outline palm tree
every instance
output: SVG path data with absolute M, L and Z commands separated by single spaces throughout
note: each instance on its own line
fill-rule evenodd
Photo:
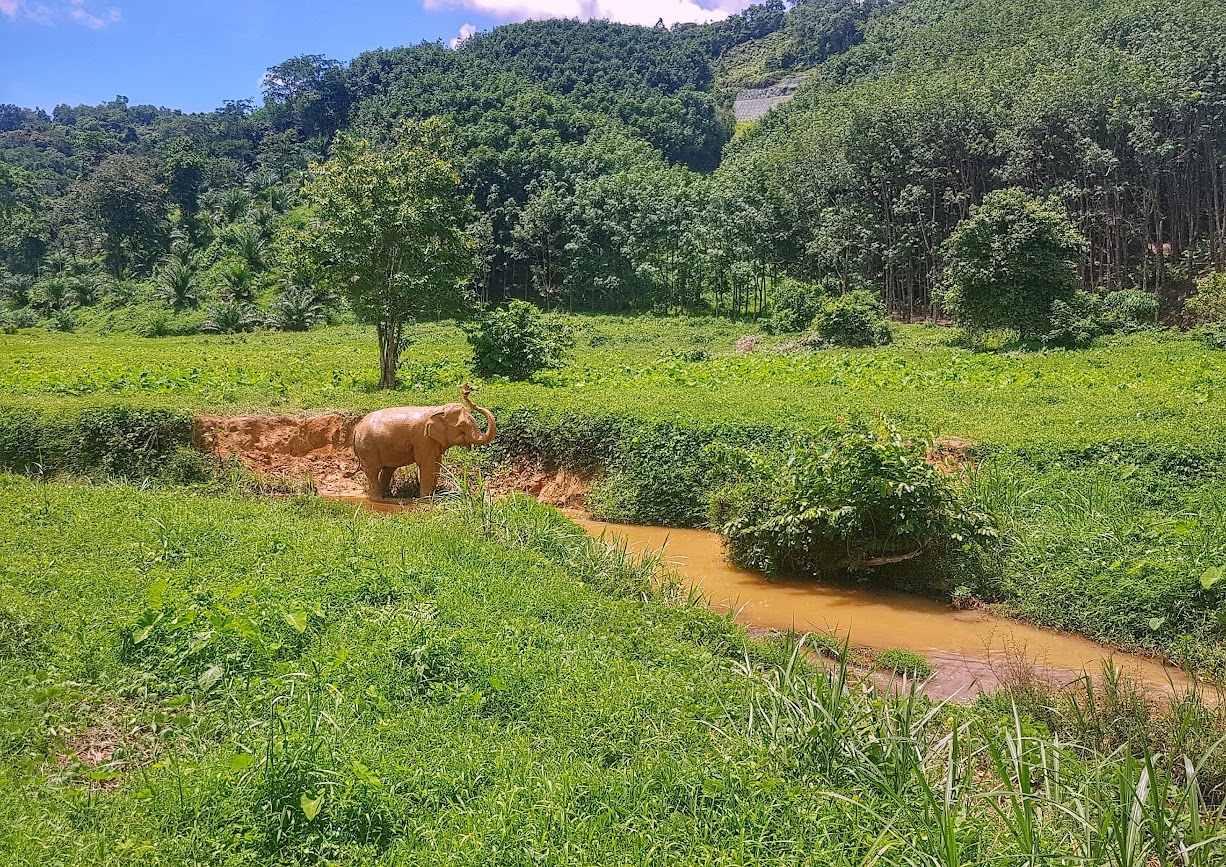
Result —
M 324 320 L 326 313 L 324 300 L 310 287 L 291 284 L 286 286 L 282 293 L 272 302 L 271 311 L 266 323 L 271 327 L 286 331 L 305 331 Z
M 235 333 L 249 330 L 261 322 L 258 313 L 251 305 L 235 300 L 230 300 L 214 305 L 209 311 L 209 319 L 200 325 L 200 331 L 212 333 Z
M 248 224 L 240 224 L 232 227 L 229 234 L 229 239 L 251 270 L 255 272 L 262 270 L 266 247 L 260 230 L 255 226 Z
M 220 274 L 223 285 L 220 295 L 224 301 L 239 301 L 248 303 L 253 300 L 253 283 L 255 276 L 254 272 L 245 261 L 235 261 L 225 264 Z
M 178 310 L 188 307 L 196 307 L 199 303 L 197 292 L 197 273 L 194 264 L 187 264 L 177 258 L 169 258 L 164 263 L 158 275 L 157 296 Z

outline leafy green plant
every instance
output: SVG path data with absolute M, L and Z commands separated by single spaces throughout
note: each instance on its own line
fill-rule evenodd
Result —
M 1107 310 L 1116 322 L 1119 330 L 1132 330 L 1154 325 L 1159 311 L 1158 299 L 1154 293 L 1138 290 L 1117 290 L 1107 294 L 1104 299 Z
M 902 674 L 922 679 L 930 677 L 935 673 L 935 669 L 927 659 L 920 654 L 903 649 L 894 648 L 883 651 L 875 655 L 873 659 L 873 666 L 878 669 L 885 669 L 898 674 Z
M 1001 328 L 1016 330 L 1023 339 L 1036 338 L 1049 331 L 1053 301 L 1071 301 L 1080 283 L 1078 268 L 1086 249 L 1086 240 L 1079 235 L 1061 205 L 1056 200 L 1040 200 L 1021 189 L 1013 188 L 989 193 L 967 219 L 960 223 L 943 247 L 947 265 L 938 301 L 959 325 L 971 331 Z
M 1083 348 L 1090 345 L 1095 338 L 1108 332 L 1111 326 L 1107 306 L 1102 296 L 1093 293 L 1078 291 L 1067 299 L 1057 299 L 1052 302 L 1050 317 L 1050 329 L 1043 338 L 1044 343 L 1073 348 Z
M 1197 292 L 1187 302 L 1186 307 L 1187 311 L 1197 323 L 1209 325 L 1226 325 L 1226 272 L 1214 272 L 1196 281 Z
M 856 425 L 824 428 L 817 438 L 797 444 L 780 455 L 766 455 L 741 449 L 716 448 L 732 478 L 744 479 L 717 492 L 711 507 L 711 525 L 728 538 L 728 551 L 734 562 L 763 571 L 815 575 L 890 565 L 937 553 L 989 543 L 997 536 L 990 520 L 968 503 L 964 494 L 926 461 L 928 442 L 904 438 L 893 425 L 883 419 L 872 426 Z
M 762 327 L 769 333 L 778 333 L 801 332 L 807 329 L 822 309 L 827 294 L 824 287 L 784 277 L 776 283 L 769 296 L 770 315 L 762 321 Z
M 817 336 L 827 345 L 856 347 L 879 346 L 891 343 L 892 335 L 885 314 L 884 306 L 878 294 L 869 290 L 853 290 L 826 301 L 813 322 Z
M 185 262 L 178 258 L 171 257 L 165 262 L 158 274 L 155 295 L 176 310 L 199 306 L 197 267 L 193 261 Z
M 504 309 L 492 309 L 481 314 L 464 330 L 473 352 L 474 370 L 481 377 L 500 375 L 513 380 L 526 380 L 539 371 L 561 367 L 573 341 L 572 329 L 562 320 L 542 312 L 531 303 L 515 300 Z
M 230 334 L 247 331 L 262 323 L 263 319 L 252 305 L 236 300 L 218 302 L 208 310 L 208 318 L 200 326 L 201 332 Z
M 291 284 L 284 287 L 283 291 L 274 298 L 270 306 L 266 324 L 270 327 L 285 331 L 306 331 L 326 320 L 326 307 L 324 301 L 311 287 Z

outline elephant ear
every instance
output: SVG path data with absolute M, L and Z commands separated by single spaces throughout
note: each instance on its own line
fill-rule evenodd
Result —
M 445 417 L 445 408 L 440 408 L 430 415 L 425 426 L 425 435 L 445 447 L 448 443 L 448 423 Z

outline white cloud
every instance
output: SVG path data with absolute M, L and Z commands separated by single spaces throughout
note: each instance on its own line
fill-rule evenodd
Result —
M 669 26 L 679 22 L 702 22 L 720 20 L 746 8 L 754 0 L 423 0 L 424 8 L 431 10 L 460 7 L 480 12 L 501 21 L 550 18 L 606 19 L 618 22 L 651 26 L 661 19 Z
M 465 23 L 460 27 L 458 37 L 454 38 L 449 41 L 449 47 L 454 50 L 467 39 L 474 35 L 477 31 L 476 27 L 470 23 Z
M 86 5 L 87 0 L 62 0 L 52 3 L 30 2 L 30 0 L 0 0 L 0 13 L 11 19 L 23 19 L 42 24 L 52 24 L 62 20 L 70 20 L 92 29 L 101 29 L 120 20 L 122 12 L 116 7 L 100 8 L 92 12 Z

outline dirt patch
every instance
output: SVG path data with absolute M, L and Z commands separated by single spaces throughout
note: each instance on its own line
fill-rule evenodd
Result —
M 201 416 L 195 421 L 194 438 L 201 448 L 221 458 L 237 458 L 261 478 L 276 479 L 286 478 L 309 481 L 320 494 L 331 496 L 361 495 L 365 488 L 365 481 L 352 448 L 352 430 L 356 421 L 338 413 L 312 416 Z
M 56 756 L 57 763 L 64 769 L 74 773 L 76 779 L 92 788 L 110 790 L 122 786 L 124 773 L 151 763 L 162 746 L 151 727 L 124 716 L 118 708 L 103 708 L 94 722 L 68 736 Z
M 978 444 L 972 440 L 950 436 L 935 439 L 926 456 L 926 462 L 942 473 L 951 474 L 959 474 L 964 472 L 975 464 L 974 452 Z
M 595 479 L 591 476 L 564 469 L 548 470 L 528 462 L 516 462 L 502 467 L 486 481 L 486 491 L 496 497 L 515 492 L 527 493 L 543 503 L 565 509 L 584 509 L 587 495 Z

